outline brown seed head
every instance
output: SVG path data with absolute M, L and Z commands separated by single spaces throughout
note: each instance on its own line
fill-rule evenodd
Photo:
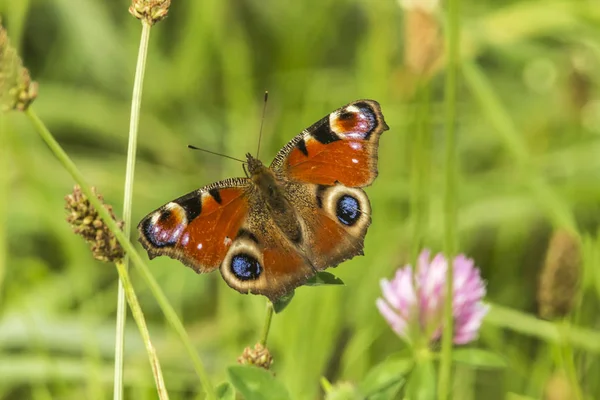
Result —
M 543 318 L 551 319 L 566 316 L 573 307 L 578 293 L 581 271 L 581 254 L 580 243 L 577 237 L 568 231 L 560 229 L 554 232 L 550 240 L 544 265 L 541 273 L 538 291 L 539 314 Z
M 121 260 L 124 256 L 124 251 L 116 239 L 114 235 L 105 224 L 78 185 L 76 185 L 72 194 L 67 195 L 65 198 L 66 203 L 65 208 L 69 213 L 67 217 L 67 222 L 72 226 L 74 233 L 80 235 L 89 243 L 94 258 L 101 261 L 110 262 L 116 262 Z M 103 205 L 109 212 L 112 218 L 116 220 L 111 205 Z M 103 202 L 103 197 L 97 194 L 95 188 L 91 188 L 101 202 Z M 121 230 L 123 226 L 123 221 L 116 221 Z
M 166 17 L 172 0 L 132 0 L 132 4 L 129 8 L 129 12 L 135 17 L 146 22 L 151 25 L 153 25 Z
M 273 360 L 271 355 L 268 349 L 263 346 L 259 343 L 254 346 L 254 350 L 247 346 L 244 350 L 243 354 L 237 360 L 239 364 L 245 364 L 254 365 L 268 370 L 271 365 Z
M 439 0 L 400 0 L 400 4 L 404 11 L 404 34 L 405 40 L 404 53 L 405 63 L 411 72 L 420 76 L 429 76 L 432 72 L 436 63 L 441 59 L 443 48 L 439 18 L 436 14 L 439 8 Z
M 22 64 L 22 62 L 15 49 L 11 45 L 6 31 L 0 24 L 0 108 L 2 112 L 12 110 L 25 111 L 38 95 L 38 87 L 37 83 L 32 81 L 28 70 Z

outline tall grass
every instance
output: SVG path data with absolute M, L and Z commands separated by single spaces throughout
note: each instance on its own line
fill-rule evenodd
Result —
M 271 92 L 261 152 L 265 161 L 298 132 L 338 106 L 359 98 L 378 99 L 391 129 L 381 137 L 379 178 L 367 191 L 373 207 L 373 222 L 366 240 L 365 254 L 335 269 L 346 287 L 300 288 L 286 311 L 273 317 L 268 345 L 274 357 L 273 370 L 295 399 L 320 398 L 320 379 L 360 381 L 375 364 L 405 348 L 374 309 L 379 281 L 411 258 L 415 216 L 410 205 L 414 117 L 421 106 L 410 100 L 414 83 L 402 66 L 402 11 L 394 1 L 307 0 L 298 3 L 208 0 L 193 2 L 174 2 L 168 19 L 152 35 L 147 63 L 132 214 L 133 224 L 159 205 L 210 182 L 243 174 L 237 163 L 187 151 L 188 143 L 236 156 L 256 149 L 262 92 Z M 540 398 L 551 380 L 570 357 L 583 398 L 600 398 L 600 383 L 590 378 L 600 373 L 597 325 L 600 291 L 598 221 L 600 182 L 598 99 L 600 16 L 592 1 L 567 2 L 538 0 L 505 2 L 461 0 L 461 78 L 457 88 L 456 161 L 460 174 L 456 184 L 456 222 L 452 239 L 482 267 L 492 308 L 476 345 L 503 355 L 509 367 L 494 372 L 456 367 L 450 383 L 451 394 L 490 399 Z M 72 235 L 64 220 L 62 200 L 73 182 L 22 115 L 10 115 L 1 121 L 0 207 L 0 285 L 0 398 L 103 397 L 112 391 L 117 282 L 113 269 L 92 261 L 84 243 Z M 2 20 L 41 88 L 34 108 L 81 171 L 116 206 L 123 197 L 130 100 L 140 25 L 125 12 L 129 2 L 111 2 L 50 0 L 45 2 L 0 1 Z M 161 258 L 146 263 L 149 273 L 134 268 L 130 273 L 162 368 L 170 399 L 204 397 L 190 352 L 198 352 L 211 382 L 220 383 L 245 346 L 258 342 L 264 320 L 264 299 L 235 293 L 215 274 L 198 276 L 171 259 Z M 536 318 L 537 280 L 552 229 L 563 226 L 581 236 L 584 272 L 579 302 L 566 326 Z M 444 87 L 442 70 L 430 81 L 428 117 L 432 140 L 424 142 L 425 160 L 431 160 L 426 206 L 418 217 L 421 243 L 438 251 L 444 248 Z M 144 347 L 134 324 L 125 327 L 125 398 L 156 398 L 156 390 Z M 144 281 L 150 276 L 161 285 L 162 300 L 181 320 L 190 341 L 182 347 Z M 548 352 L 561 346 L 561 354 Z

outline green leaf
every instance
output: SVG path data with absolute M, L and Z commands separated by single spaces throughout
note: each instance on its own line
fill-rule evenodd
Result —
M 399 383 L 404 384 L 406 376 L 413 367 L 414 363 L 412 359 L 408 358 L 390 358 L 373 367 L 359 385 L 360 392 L 366 397 L 386 391 Z
M 325 400 L 364 400 L 364 396 L 360 395 L 355 386 L 350 382 L 340 382 L 330 387 L 325 396 Z
M 321 271 L 309 279 L 305 284 L 307 286 L 312 286 L 333 285 L 345 285 L 341 279 L 334 275 L 328 272 Z
M 504 358 L 497 354 L 486 350 L 474 348 L 466 348 L 462 349 L 454 349 L 452 353 L 452 357 L 455 362 L 466 364 L 476 368 L 491 369 L 502 368 L 506 368 L 506 362 Z
M 362 400 L 366 399 L 367 400 L 378 400 L 401 399 L 398 395 L 402 389 L 406 382 L 406 378 L 401 378 L 400 382 L 393 384 L 384 389 L 365 398 L 361 399 Z
M 416 364 L 408 380 L 406 392 L 406 398 L 412 400 L 430 400 L 435 398 L 436 394 L 436 373 L 432 360 L 423 360 Z
M 275 313 L 279 313 L 283 311 L 289 304 L 293 298 L 295 294 L 295 291 L 291 291 L 291 292 L 281 297 L 273 302 L 273 308 L 275 312 Z
M 217 398 L 220 400 L 235 400 L 235 391 L 230 383 L 226 382 L 224 382 L 217 386 L 216 390 Z
M 231 382 L 236 389 L 243 395 L 245 400 L 286 400 L 291 398 L 287 390 L 280 381 L 276 380 L 270 372 L 258 367 L 252 366 L 246 366 L 241 365 L 228 367 L 228 372 Z

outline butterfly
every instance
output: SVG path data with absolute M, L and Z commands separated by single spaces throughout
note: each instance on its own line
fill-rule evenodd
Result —
M 363 255 L 364 239 L 371 220 L 371 205 L 366 193 L 361 188 L 370 185 L 377 176 L 378 147 L 381 134 L 388 129 L 378 103 L 372 100 L 358 100 L 336 110 L 300 133 L 280 150 L 268 168 L 250 154 L 246 154 L 247 164 L 246 177 L 226 179 L 203 187 L 168 203 L 144 217 L 138 225 L 141 243 L 151 258 L 164 255 L 179 260 L 199 273 L 210 272 L 218 268 L 227 284 L 238 292 L 264 295 L 273 301 L 289 293 L 320 271 L 334 266 L 357 255 Z

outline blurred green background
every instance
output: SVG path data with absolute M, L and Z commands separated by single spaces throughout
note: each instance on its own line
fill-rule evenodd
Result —
M 346 287 L 299 288 L 289 308 L 274 318 L 269 345 L 274 357 L 273 369 L 296 399 L 321 398 L 320 376 L 333 381 L 362 379 L 371 367 L 404 347 L 375 309 L 380 280 L 409 260 L 415 224 L 422 224 L 425 245 L 437 251 L 442 247 L 444 128 L 442 67 L 430 80 L 430 179 L 426 219 L 411 215 L 411 169 L 418 110 L 424 109 L 415 89 L 416 78 L 403 63 L 406 38 L 402 8 L 393 0 L 201 0 L 173 2 L 168 18 L 152 28 L 143 99 L 133 208 L 134 224 L 158 206 L 213 181 L 244 174 L 239 163 L 186 149 L 187 143 L 238 157 L 257 148 L 263 90 L 270 90 L 261 155 L 266 163 L 293 136 L 337 107 L 360 98 L 378 99 L 390 129 L 381 139 L 378 180 L 367 190 L 373 207 L 373 222 L 366 240 L 365 254 L 331 271 L 343 278 Z M 481 267 L 491 302 L 535 314 L 538 276 L 552 229 L 572 222 L 584 239 L 585 277 L 575 323 L 588 328 L 599 327 L 600 247 L 596 236 L 600 207 L 600 3 L 596 1 L 528 1 L 464 0 L 461 8 L 463 61 L 476 63 L 484 75 L 460 76 L 458 112 L 458 147 L 459 151 L 458 226 L 460 248 Z M 90 399 L 111 397 L 117 278 L 114 266 L 93 261 L 83 240 L 73 235 L 65 220 L 64 196 L 72 191 L 73 181 L 48 150 L 23 114 L 11 114 L 5 121 L 0 152 L 0 399 Z M 121 214 L 131 93 L 141 26 L 127 11 L 128 0 L 0 0 L 2 21 L 41 90 L 34 108 L 88 179 Z M 265 298 L 241 295 L 227 287 L 218 273 L 199 276 L 172 259 L 158 258 L 148 264 L 184 323 L 215 384 L 226 379 L 225 371 L 247 347 L 256 343 L 263 323 Z M 541 398 L 555 366 L 548 344 L 511 331 L 497 322 L 484 324 L 478 345 L 506 356 L 509 367 L 497 372 L 457 369 L 456 399 Z M 160 359 L 171 398 L 203 398 L 189 359 L 134 269 L 131 273 Z M 157 398 L 147 358 L 134 322 L 129 318 L 126 339 L 126 398 Z M 597 354 L 575 350 L 579 378 L 588 399 L 600 398 L 600 367 Z M 487 101 L 478 77 L 491 86 Z

